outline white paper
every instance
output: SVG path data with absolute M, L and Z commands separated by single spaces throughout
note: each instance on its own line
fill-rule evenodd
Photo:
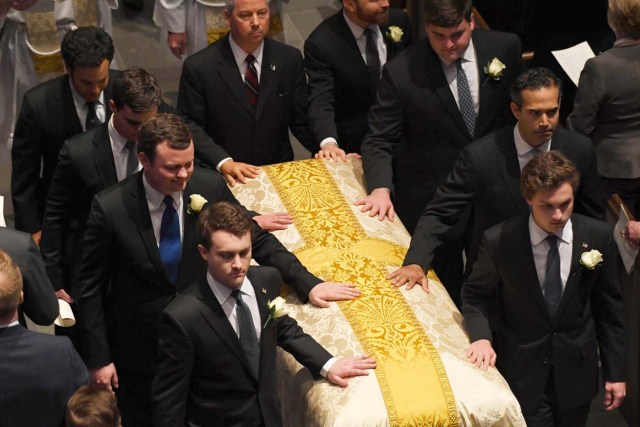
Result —
M 640 248 L 629 243 L 629 241 L 625 238 L 624 233 L 627 223 L 630 221 L 622 204 L 620 208 L 618 220 L 614 228 L 614 239 L 618 247 L 623 263 L 628 274 L 632 272 L 634 268 L 635 260 L 639 252 Z
M 4 216 L 4 197 L 2 196 L 0 196 L 0 226 L 2 227 L 6 227 L 6 222 Z
M 565 72 L 571 79 L 574 84 L 578 87 L 579 78 L 587 60 L 594 57 L 595 55 L 587 42 L 586 41 L 569 48 L 562 50 L 552 51 L 552 53 Z
M 55 325 L 62 327 L 70 327 L 75 325 L 76 321 L 71 307 L 67 302 L 62 299 L 58 299 L 59 307 L 59 316 L 54 320 Z

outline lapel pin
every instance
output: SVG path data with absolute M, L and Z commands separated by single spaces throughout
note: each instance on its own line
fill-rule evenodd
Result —
M 267 290 L 264 288 L 262 288 L 261 291 L 263 294 L 267 294 Z
M 586 249 L 587 247 L 588 249 L 588 244 L 586 243 L 582 243 L 582 247 Z
M 276 66 L 275 64 L 271 64 L 270 67 L 272 71 L 275 71 L 276 70 Z

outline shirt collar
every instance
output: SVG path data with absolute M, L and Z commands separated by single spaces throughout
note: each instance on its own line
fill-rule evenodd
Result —
M 145 191 L 147 199 L 152 205 L 155 209 L 159 209 L 163 203 L 165 195 L 161 193 L 152 187 L 147 180 L 144 171 L 143 174 L 143 184 Z M 174 202 L 174 206 L 180 206 L 180 202 L 182 194 L 182 192 L 172 192 L 170 195 Z
M 229 36 L 229 40 L 230 46 L 236 62 L 237 67 L 239 68 L 241 64 L 245 62 L 246 58 L 249 53 L 245 52 L 233 39 L 233 38 L 230 32 Z M 261 67 L 263 55 L 264 40 L 253 52 L 249 52 L 254 56 L 257 67 Z
M 215 296 L 221 306 L 226 303 L 229 298 L 234 290 L 222 284 L 213 278 L 211 274 L 207 270 L 207 282 Z M 241 294 L 248 296 L 255 299 L 255 291 L 251 283 L 246 275 L 240 288 Z
M 528 154 L 532 149 L 537 148 L 541 152 L 545 152 L 550 150 L 551 140 L 547 141 L 538 147 L 534 147 L 528 144 L 522 137 L 519 131 L 518 123 L 515 124 L 514 131 L 514 140 L 518 156 L 522 156 Z
M 369 28 L 377 34 L 379 26 L 374 24 L 369 25 L 364 28 L 358 25 L 351 21 L 347 15 L 343 7 L 343 15 L 345 20 L 355 39 L 358 40 L 364 33 L 366 28 Z
M 533 246 L 537 246 L 549 236 L 549 233 L 542 229 L 533 219 L 532 213 L 529 217 L 529 229 L 531 242 Z M 570 218 L 565 225 L 561 232 L 554 234 L 559 238 L 565 243 L 572 244 L 573 236 L 572 223 Z
M 110 119 L 108 123 L 108 131 L 111 142 L 114 144 L 118 152 L 123 151 L 126 147 L 127 139 L 120 135 L 113 124 L 115 114 L 113 114 Z
M 84 108 L 87 102 L 75 89 L 72 83 L 70 75 L 69 78 L 69 84 L 74 102 L 77 108 Z M 104 91 L 101 91 L 96 103 L 100 105 L 104 105 Z
M 0 329 L 7 328 L 19 325 L 19 321 L 17 320 L 14 321 L 8 324 L 0 324 Z

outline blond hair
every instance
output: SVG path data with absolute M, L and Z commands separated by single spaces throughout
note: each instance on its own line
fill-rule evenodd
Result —
M 609 22 L 617 33 L 625 37 L 636 39 L 640 39 L 640 0 L 608 0 L 609 10 Z
M 21 274 L 19 269 L 8 254 L 0 249 L 0 319 L 12 315 L 20 303 L 20 297 L 23 283 Z

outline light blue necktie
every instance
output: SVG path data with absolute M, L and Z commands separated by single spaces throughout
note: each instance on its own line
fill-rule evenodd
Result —
M 163 201 L 166 207 L 163 213 L 161 222 L 159 250 L 166 274 L 172 284 L 175 284 L 177 280 L 181 251 L 180 231 L 178 214 L 173 205 L 173 199 L 168 194 Z

